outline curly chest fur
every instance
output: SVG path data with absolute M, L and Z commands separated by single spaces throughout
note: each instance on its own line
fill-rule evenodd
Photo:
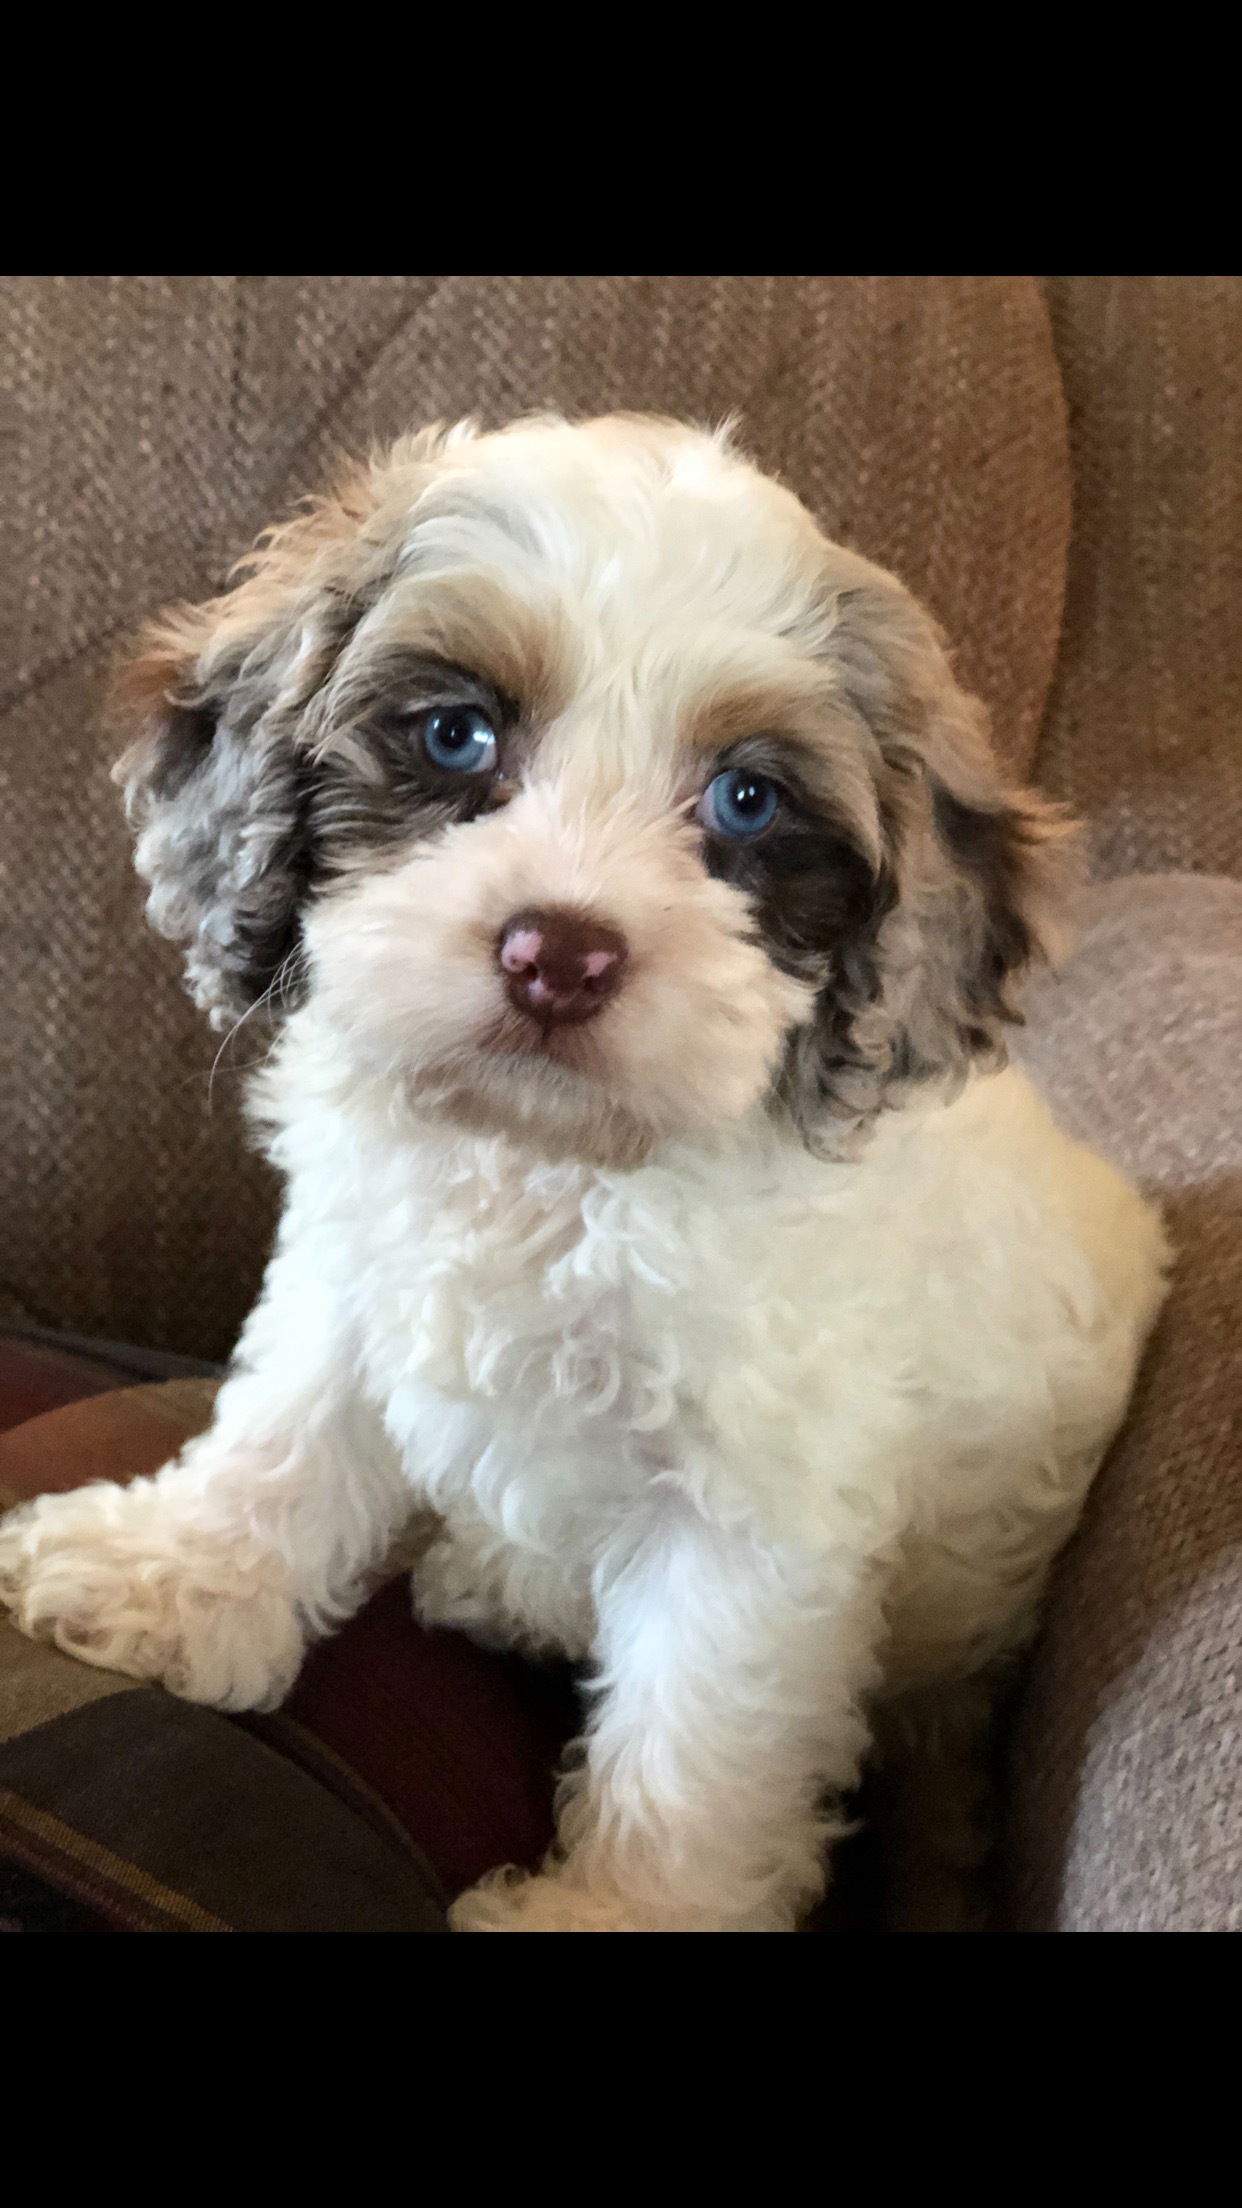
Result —
M 545 1466 L 565 1454 L 580 1481 L 589 1467 L 606 1463 L 613 1482 L 624 1465 L 638 1475 L 674 1461 L 699 1410 L 711 1365 L 741 1314 L 697 1276 L 682 1202 L 577 1165 L 530 1167 L 523 1176 L 501 1144 L 468 1142 L 424 1162 L 419 1190 L 392 1211 L 377 1235 L 372 1221 L 360 1228 L 369 1368 L 387 1405 L 390 1429 L 425 1452 L 428 1433 L 472 1428 L 467 1454 L 502 1439 L 515 1459 L 536 1452 Z
M 876 1555 L 911 1527 L 972 1518 L 971 1542 L 1021 1494 L 1057 1486 L 1106 1439 L 1121 1409 L 1156 1287 L 1159 1234 L 1125 1184 L 1062 1137 L 1019 1075 L 987 1078 L 951 1106 L 890 1116 L 860 1163 L 826 1165 L 792 1144 L 755 1138 L 714 1157 L 687 1148 L 631 1172 L 542 1162 L 505 1140 L 428 1128 L 414 1140 L 355 1113 L 298 1114 L 274 1149 L 292 1177 L 287 1246 L 295 1262 L 336 1279 L 366 1382 L 413 1485 L 440 1508 L 467 1504 L 505 1536 L 554 1544 L 571 1527 L 607 1521 L 674 1484 L 713 1519 L 745 1519 L 768 1536 Z

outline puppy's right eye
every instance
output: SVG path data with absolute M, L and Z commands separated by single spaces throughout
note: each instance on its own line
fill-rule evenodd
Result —
M 492 772 L 497 764 L 498 741 L 495 729 L 485 713 L 475 706 L 461 705 L 435 708 L 420 716 L 419 731 L 422 748 L 427 761 L 439 770 L 473 777 Z

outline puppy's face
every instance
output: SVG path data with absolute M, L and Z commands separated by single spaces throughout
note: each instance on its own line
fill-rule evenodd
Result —
M 187 944 L 191 987 L 223 1025 L 265 999 L 275 1013 L 308 997 L 366 1074 L 389 1082 L 418 1109 L 521 1134 L 553 1154 L 630 1162 L 661 1136 L 711 1136 L 766 1104 L 821 1142 L 902 1092 L 996 1050 L 1008 979 L 1034 952 L 1052 880 L 1058 826 L 1034 800 L 1002 787 L 976 706 L 957 689 L 932 622 L 892 577 L 825 541 L 799 503 L 713 438 L 667 423 L 615 417 L 580 427 L 538 420 L 486 438 L 465 430 L 412 438 L 262 543 L 237 591 L 160 623 L 117 685 L 117 710 L 138 732 L 121 766 L 155 925 Z

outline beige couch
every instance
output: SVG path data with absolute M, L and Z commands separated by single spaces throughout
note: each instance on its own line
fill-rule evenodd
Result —
M 0 290 L 0 683 L 0 1051 L 0 1320 L 220 1358 L 254 1292 L 273 1215 L 273 1189 L 239 1134 L 239 1077 L 262 1044 L 243 1030 L 220 1054 L 180 990 L 173 955 L 145 932 L 95 713 L 108 653 L 139 616 L 170 597 L 209 594 L 258 527 L 319 480 L 335 451 L 425 419 L 476 411 L 492 421 L 533 405 L 739 417 L 746 443 L 806 498 L 831 531 L 903 573 L 958 639 L 960 669 L 991 705 L 1002 750 L 1090 820 L 1095 864 L 1080 947 L 1060 985 L 1038 984 L 1022 1049 L 1067 1118 L 1165 1195 L 1182 1262 L 1134 1412 L 1063 1567 L 1011 1729 L 999 1924 L 1008 1929 L 1242 1929 L 1242 1350 L 1242 1136 L 1235 1097 L 1242 1066 L 1242 281 L 1231 277 L 10 278 Z

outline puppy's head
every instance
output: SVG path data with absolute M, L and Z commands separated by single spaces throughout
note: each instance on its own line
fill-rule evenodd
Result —
M 802 506 L 715 437 L 661 421 L 616 417 L 577 427 L 541 418 L 486 437 L 466 427 L 409 438 L 260 543 L 235 591 L 155 626 L 117 683 L 114 708 L 134 739 L 120 764 L 154 925 L 185 944 L 193 994 L 225 1025 L 264 1000 L 277 1014 L 308 998 L 359 1067 L 425 1110 L 524 1135 L 552 1153 L 627 1161 L 662 1136 L 705 1137 L 766 1104 L 821 1145 L 915 1087 L 998 1055 L 1012 980 L 1043 944 L 1065 834 L 1048 807 L 1004 784 L 988 747 L 982 709 L 957 688 L 935 624 L 892 576 L 825 540 Z

